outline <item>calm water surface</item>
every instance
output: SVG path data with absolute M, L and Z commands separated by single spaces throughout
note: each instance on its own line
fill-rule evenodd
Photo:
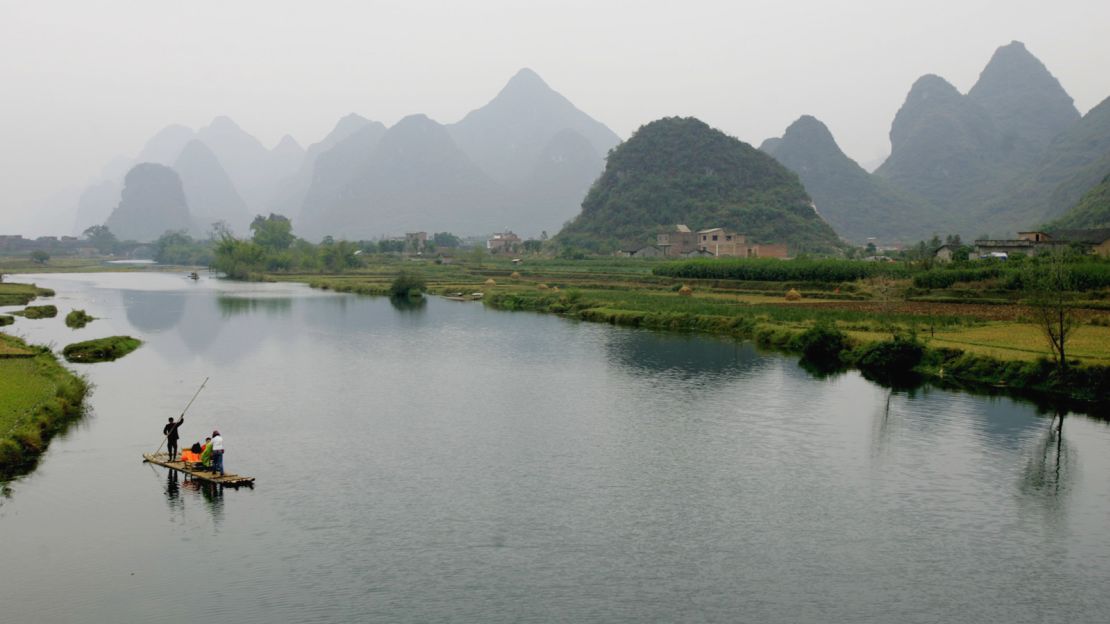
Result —
M 9 485 L 0 501 L 0 619 L 6 622 L 644 622 L 1104 622 L 1110 620 L 1110 428 L 1102 422 L 1070 414 L 1059 437 L 1029 404 L 936 390 L 894 394 L 851 373 L 820 381 L 808 375 L 789 357 L 759 353 L 746 343 L 670 336 L 433 299 L 418 309 L 397 309 L 387 300 L 318 292 L 296 285 L 230 283 L 165 274 L 101 274 L 16 277 L 56 289 L 61 316 L 76 306 L 101 319 L 71 331 L 60 320 L 18 321 L 11 329 L 34 341 L 62 346 L 77 340 L 127 332 L 148 342 L 118 362 L 80 367 L 95 385 L 89 416 L 51 444 L 36 472 Z M 186 418 L 182 441 L 188 444 L 217 427 L 226 437 L 228 470 L 258 477 L 255 489 L 216 491 L 195 487 L 139 460 L 158 445 L 166 418 L 178 414 L 205 376 L 212 379 Z

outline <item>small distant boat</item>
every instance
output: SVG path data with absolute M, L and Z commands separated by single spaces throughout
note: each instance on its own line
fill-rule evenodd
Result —
M 189 273 L 187 277 L 190 279 L 195 280 L 193 281 L 199 280 L 199 276 L 197 272 L 193 272 Z
M 167 453 L 143 453 L 144 461 L 178 471 L 198 480 L 215 484 L 236 487 L 245 486 L 252 487 L 256 478 L 232 474 L 220 475 L 206 469 L 199 464 L 181 461 L 182 460 L 170 461 Z

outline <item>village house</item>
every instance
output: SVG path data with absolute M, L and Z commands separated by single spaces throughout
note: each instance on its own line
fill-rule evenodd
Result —
M 653 247 L 659 249 L 661 255 L 671 257 L 696 257 L 709 256 L 732 257 L 759 257 L 788 258 L 787 246 L 783 244 L 764 244 L 748 243 L 746 236 L 720 228 L 713 228 L 692 232 L 688 226 L 681 224 L 676 224 L 656 236 L 656 243 Z M 636 257 L 655 256 L 654 252 L 646 248 L 640 248 L 635 250 L 623 250 L 620 255 Z
M 703 229 L 697 232 L 697 244 L 699 248 L 710 252 L 715 256 L 747 256 L 746 236 L 729 232 L 722 228 Z
M 518 250 L 522 242 L 521 238 L 510 230 L 504 232 L 494 233 L 486 242 L 487 249 L 492 253 L 510 252 L 514 252 Z
M 637 258 L 658 257 L 662 257 L 666 255 L 664 250 L 660 247 L 656 245 L 647 245 L 636 249 L 623 249 L 617 252 L 616 255 L 622 257 L 633 257 Z
M 728 231 L 722 228 L 712 228 L 697 232 L 697 248 L 706 251 L 714 256 L 723 257 L 748 257 L 787 258 L 787 247 L 783 244 L 766 244 L 762 245 L 747 242 L 746 236 Z
M 984 239 L 975 241 L 975 256 L 980 258 L 997 257 L 1004 258 L 1016 253 L 1032 256 L 1049 251 L 1079 245 L 1087 248 L 1090 252 L 1106 257 L 1110 257 L 1110 227 L 1099 229 L 1069 230 L 1060 230 L 1052 232 L 1036 231 L 1018 232 L 1018 239 L 1006 239 L 1002 240 Z
M 937 262 L 945 264 L 951 262 L 954 258 L 954 254 L 957 250 L 956 246 L 949 244 L 945 244 L 938 247 L 934 253 L 934 257 Z
M 422 232 L 405 233 L 405 251 L 411 253 L 421 253 L 427 246 L 428 237 L 426 232 L 420 231 Z
M 698 249 L 695 235 L 688 226 L 682 224 L 678 224 L 673 226 L 665 232 L 657 235 L 656 247 L 663 251 L 663 255 L 670 256 L 682 256 L 690 252 Z

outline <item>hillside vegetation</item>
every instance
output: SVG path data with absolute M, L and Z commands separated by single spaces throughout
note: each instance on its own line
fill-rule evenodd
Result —
M 1101 228 L 1110 227 L 1110 173 L 1100 183 L 1089 190 L 1072 209 L 1057 220 L 1049 224 L 1049 229 L 1068 229 Z
M 812 202 L 796 175 L 766 154 L 695 119 L 673 117 L 650 122 L 610 153 L 604 173 L 591 189 L 582 205 L 582 213 L 558 235 L 561 245 L 604 253 L 622 247 L 637 247 L 653 243 L 656 233 L 669 224 L 683 223 L 695 230 L 720 226 L 748 236 L 751 241 L 762 243 L 786 243 L 792 251 L 836 252 L 839 244 L 836 234 L 813 209 Z

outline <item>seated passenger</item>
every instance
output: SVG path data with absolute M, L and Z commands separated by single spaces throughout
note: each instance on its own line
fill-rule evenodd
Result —
M 200 455 L 201 464 L 208 469 L 212 464 L 212 448 L 211 437 L 206 438 L 206 439 Z

